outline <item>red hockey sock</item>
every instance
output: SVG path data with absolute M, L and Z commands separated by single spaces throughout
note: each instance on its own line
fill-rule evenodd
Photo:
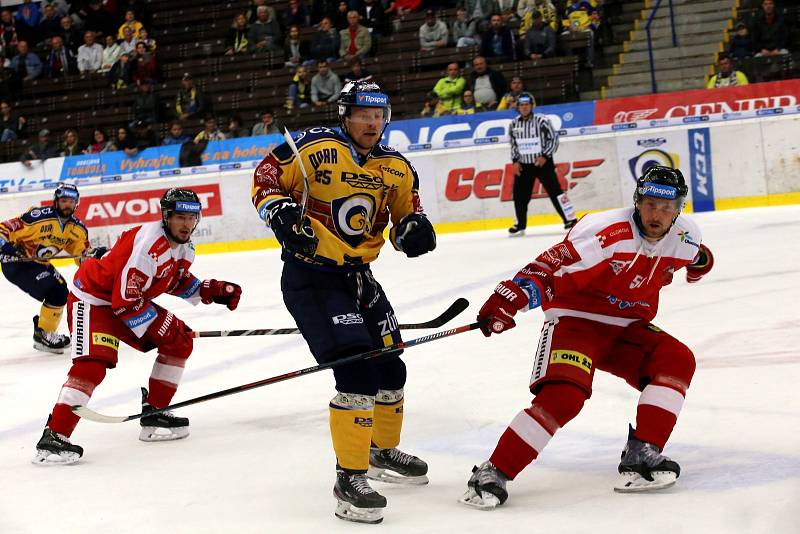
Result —
M 154 364 L 149 381 L 149 393 L 147 401 L 150 405 L 156 408 L 162 408 L 169 405 L 176 391 L 184 370 L 186 359 L 162 354 L 159 354 Z
M 67 380 L 62 387 L 59 396 L 48 423 L 48 427 L 55 432 L 70 437 L 80 419 L 71 411 L 70 406 L 87 404 L 96 386 L 100 384 L 105 377 L 106 369 L 106 363 L 93 360 L 79 360 L 74 362 L 68 374 Z
M 647 442 L 663 449 L 676 423 L 684 401 L 686 384 L 670 377 L 657 377 L 654 381 L 645 387 L 641 394 L 637 409 L 635 438 L 641 441 Z
M 501 437 L 489 460 L 510 479 L 514 479 L 521 471 L 539 455 L 556 431 L 579 413 L 586 399 L 584 391 L 572 384 L 564 382 L 546 383 L 532 402 L 532 406 L 518 413 Z

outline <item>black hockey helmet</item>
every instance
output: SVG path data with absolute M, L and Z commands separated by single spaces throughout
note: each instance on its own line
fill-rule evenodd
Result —
M 80 200 L 80 195 L 76 185 L 68 183 L 60 182 L 57 185 L 53 195 L 53 208 L 59 216 L 66 218 L 72 215 L 72 211 L 68 214 L 63 213 L 58 207 L 58 199 L 65 198 L 74 200 L 77 206 Z
M 636 188 L 634 195 L 634 203 L 637 204 L 643 196 L 649 196 L 659 198 L 676 200 L 681 207 L 688 194 L 688 187 L 680 169 L 657 165 L 653 165 L 647 169 L 643 175 L 637 179 Z
M 384 94 L 379 86 L 376 82 L 359 80 L 346 83 L 342 89 L 337 101 L 338 107 L 338 113 L 341 129 L 344 134 L 349 136 L 347 129 L 346 119 L 351 115 L 352 107 L 367 107 L 380 108 L 384 109 L 384 124 L 380 134 L 382 136 L 391 119 L 391 107 L 388 95 Z
M 198 224 L 200 222 L 202 205 L 198 196 L 195 192 L 189 189 L 177 188 L 173 188 L 166 191 L 160 200 L 160 204 L 162 215 L 162 226 L 170 237 L 177 242 L 182 242 L 171 234 L 169 229 L 168 220 L 171 215 L 175 213 L 187 213 L 196 214 Z

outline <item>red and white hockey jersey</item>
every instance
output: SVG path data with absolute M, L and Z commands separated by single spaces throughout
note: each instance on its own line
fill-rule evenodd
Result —
M 514 281 L 530 295 L 529 309 L 541 305 L 548 320 L 563 316 L 579 317 L 613 325 L 625 326 L 637 320 L 651 321 L 657 313 L 660 289 L 671 282 L 675 271 L 693 262 L 698 252 L 702 237 L 696 223 L 681 214 L 665 237 L 653 244 L 641 236 L 633 218 L 633 207 L 586 215 L 572 229 L 563 241 L 544 252 L 515 276 Z
M 196 305 L 200 300 L 199 291 L 201 283 L 189 270 L 195 258 L 194 246 L 190 243 L 171 248 L 160 221 L 142 225 L 124 232 L 111 250 L 99 260 L 86 260 L 75 274 L 73 292 L 76 297 L 94 305 L 106 305 L 112 307 L 113 311 L 138 337 L 142 337 L 158 314 L 151 301 L 165 292 L 188 300 Z

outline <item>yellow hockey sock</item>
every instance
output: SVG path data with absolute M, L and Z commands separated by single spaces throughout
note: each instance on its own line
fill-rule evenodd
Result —
M 403 406 L 404 402 L 403 389 L 399 390 L 379 390 L 376 399 L 374 411 L 374 423 L 372 437 L 372 443 L 379 448 L 394 448 L 399 444 L 403 418 Z
M 54 307 L 47 304 L 43 303 L 40 310 L 38 325 L 44 332 L 54 332 L 57 330 L 60 323 L 64 308 L 63 306 L 59 307 Z
M 339 466 L 346 469 L 366 471 L 369 465 L 370 444 L 372 440 L 373 422 L 374 396 L 340 393 L 331 400 L 329 408 L 330 416 L 330 430 L 334 449 Z

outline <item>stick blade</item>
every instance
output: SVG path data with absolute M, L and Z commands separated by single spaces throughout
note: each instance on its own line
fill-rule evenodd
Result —
M 83 419 L 85 419 L 101 423 L 119 423 L 127 421 L 129 417 L 123 416 L 107 416 L 94 411 L 83 405 L 71 405 L 71 411 Z

